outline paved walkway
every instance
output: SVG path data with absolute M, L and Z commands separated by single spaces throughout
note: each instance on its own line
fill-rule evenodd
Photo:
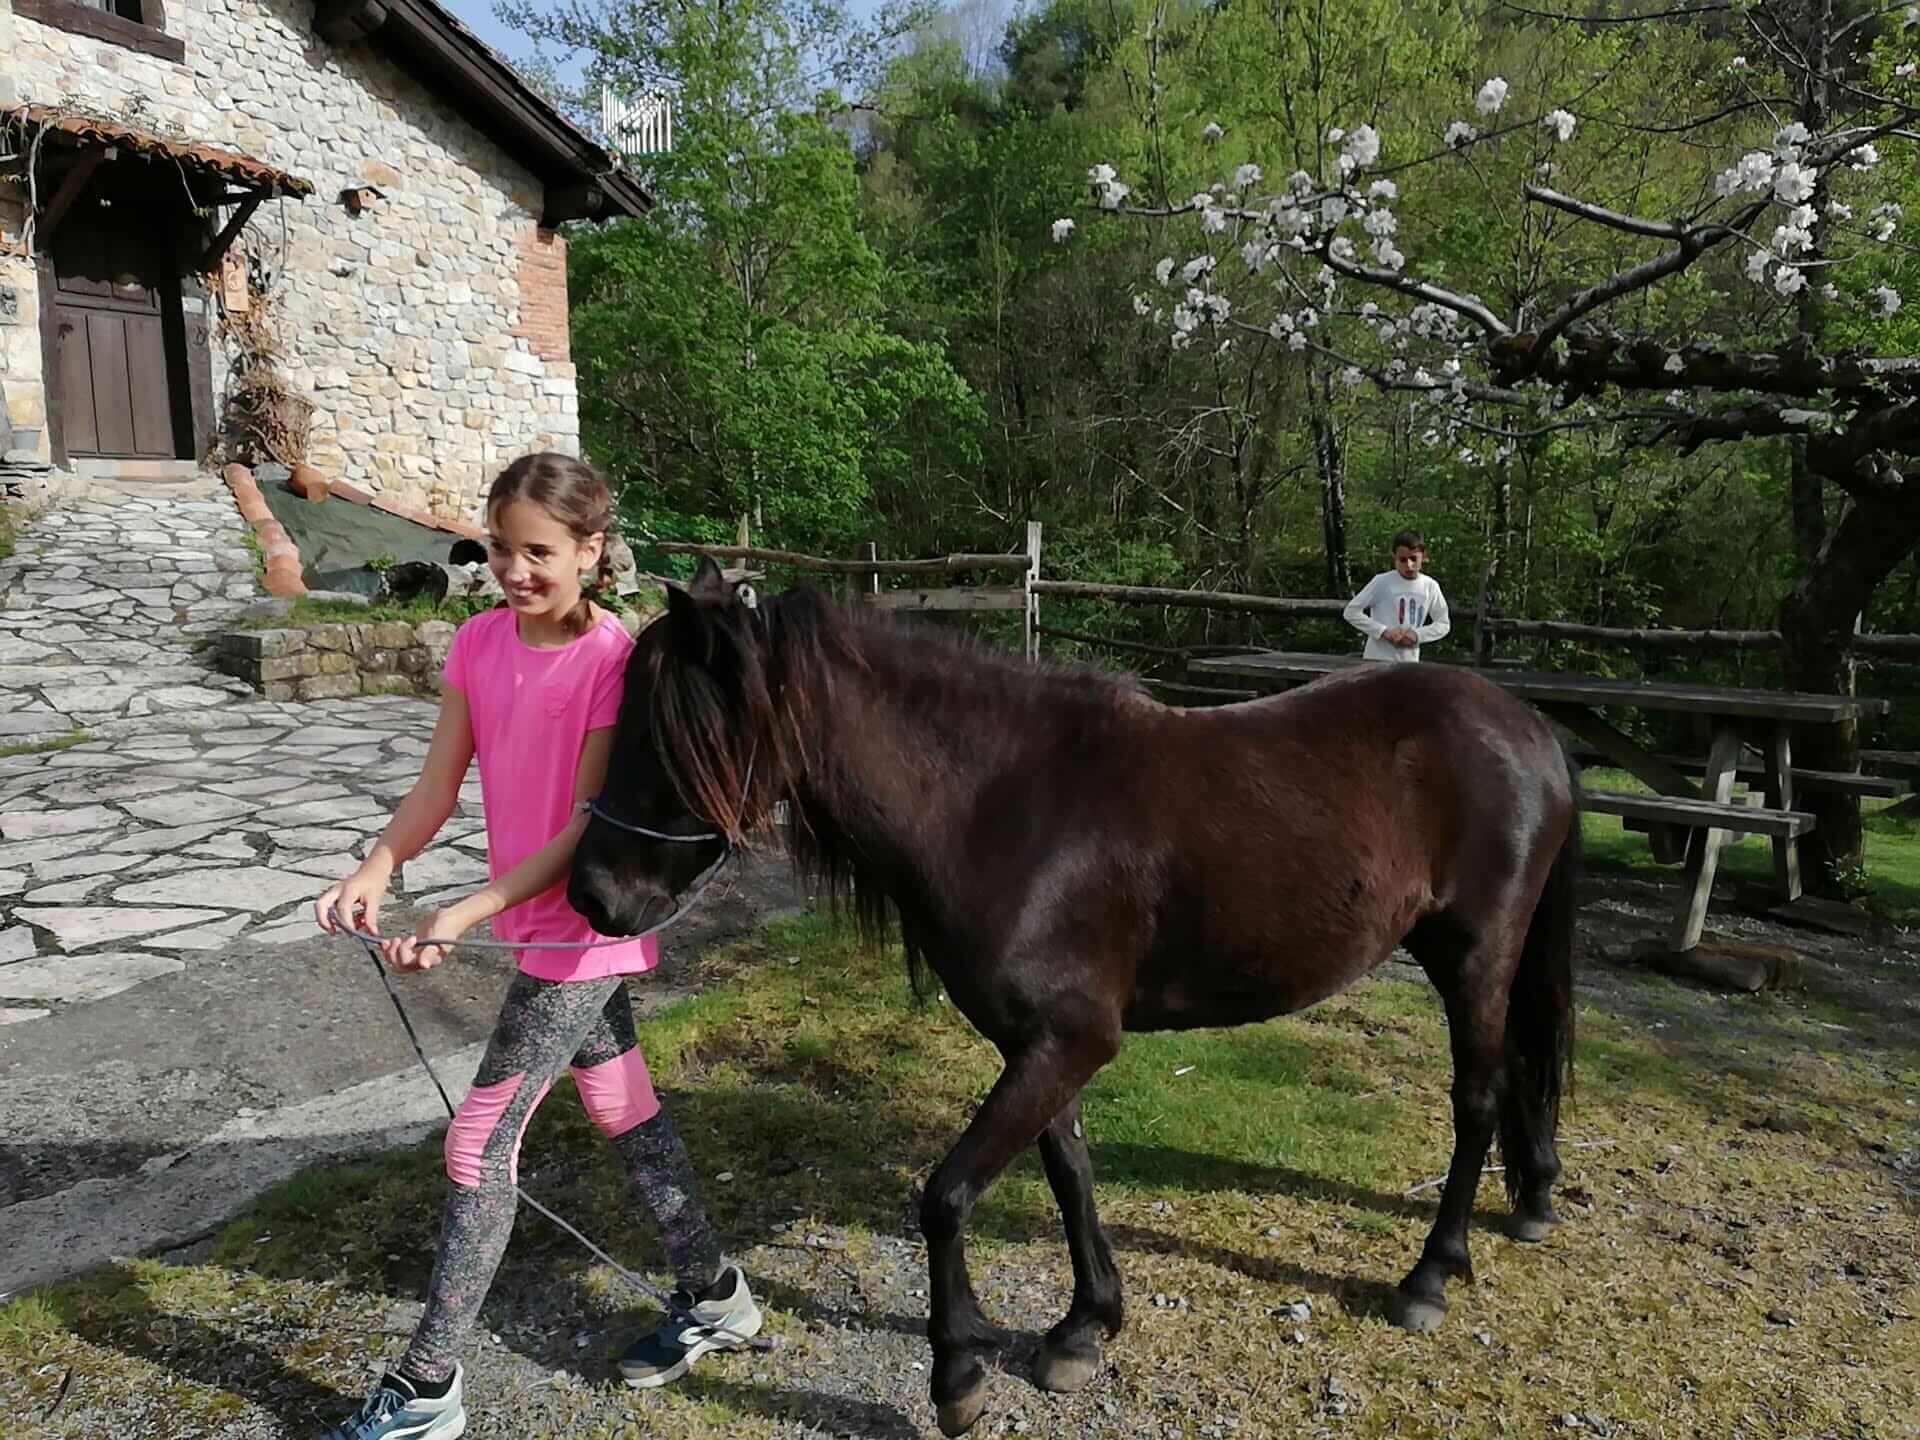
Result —
M 328 881 L 350 871 L 418 772 L 435 717 L 432 702 L 401 697 L 272 704 L 200 663 L 193 641 L 228 624 L 254 598 L 252 562 L 230 500 L 202 495 L 87 503 L 34 522 L 0 572 L 0 746 L 87 731 L 81 743 L 0 757 L 0 1235 L 0 1294 L 206 1230 L 257 1190 L 314 1161 L 418 1137 L 441 1114 L 361 950 L 315 931 L 307 907 Z M 406 983 L 412 1016 L 451 1086 L 467 1085 L 512 965 L 503 956 L 470 954 Z M 486 875 L 477 781 L 435 846 L 404 867 L 384 923 L 391 929 Z M 672 995 L 674 959 L 794 903 L 781 870 L 765 861 L 673 935 L 660 978 L 635 985 L 641 1005 Z

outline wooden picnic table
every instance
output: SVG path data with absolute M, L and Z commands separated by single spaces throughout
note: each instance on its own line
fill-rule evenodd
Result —
M 1683 824 L 1693 804 L 1696 818 L 1727 814 L 1743 744 L 1754 744 L 1764 761 L 1764 809 L 1781 814 L 1755 818 L 1771 836 L 1774 855 L 1774 889 L 1783 904 L 1802 897 L 1797 834 L 1812 822 L 1796 814 L 1790 733 L 1793 725 L 1835 725 L 1886 714 L 1890 703 L 1882 699 L 1734 688 L 1677 682 L 1620 680 L 1495 667 L 1475 671 L 1485 679 L 1537 707 L 1562 728 L 1662 796 L 1673 797 L 1671 823 Z M 1366 663 L 1358 657 L 1291 652 L 1264 652 L 1190 661 L 1188 674 L 1211 684 L 1231 683 L 1261 691 L 1281 690 Z M 1601 711 L 1610 707 L 1699 714 L 1710 718 L 1712 737 L 1702 779 L 1697 780 L 1651 752 L 1607 721 Z M 1672 949 L 1686 952 L 1699 942 L 1721 847 L 1727 834 L 1760 826 L 1731 824 L 1727 827 L 1695 826 L 1687 829 L 1685 882 L 1672 933 Z

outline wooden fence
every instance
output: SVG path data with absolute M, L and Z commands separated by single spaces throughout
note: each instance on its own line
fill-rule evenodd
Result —
M 667 554 L 699 554 L 721 559 L 774 565 L 842 578 L 845 597 L 886 610 L 928 613 L 1022 612 L 1025 656 L 1038 659 L 1040 638 L 1047 637 L 1174 661 L 1265 648 L 1247 645 L 1166 646 L 1041 625 L 1038 612 L 1041 597 L 1250 614 L 1290 620 L 1339 619 L 1348 601 L 1338 598 L 1280 597 L 1245 593 L 1048 579 L 1041 577 L 1042 526 L 1029 521 L 1025 553 L 961 553 L 922 559 L 882 559 L 871 542 L 862 558 L 836 559 L 743 544 L 723 546 L 668 541 L 651 547 Z M 1473 626 L 1472 663 L 1492 664 L 1494 644 L 1502 636 L 1661 652 L 1782 651 L 1785 643 L 1781 631 L 1610 627 L 1504 616 L 1487 606 L 1491 573 L 1482 576 L 1477 606 L 1451 608 L 1455 620 Z M 1920 635 L 1856 634 L 1849 649 L 1854 655 L 1897 664 L 1920 663 Z M 1017 576 L 1015 582 L 997 585 L 883 584 L 883 576 L 930 581 L 948 574 L 997 574 Z M 1240 692 L 1155 682 L 1158 688 L 1226 697 Z

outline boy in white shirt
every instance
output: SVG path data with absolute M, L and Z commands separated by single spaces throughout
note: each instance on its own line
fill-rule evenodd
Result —
M 1363 653 L 1365 660 L 1418 661 L 1422 642 L 1437 641 L 1449 633 L 1450 621 L 1446 601 L 1436 581 L 1421 572 L 1427 557 L 1423 535 L 1414 531 L 1402 531 L 1392 538 L 1394 569 L 1375 576 L 1345 607 L 1344 619 L 1368 637 Z

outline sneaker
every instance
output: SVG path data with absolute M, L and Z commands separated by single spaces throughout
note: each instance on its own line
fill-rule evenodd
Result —
M 686 1291 L 674 1292 L 674 1308 L 656 1332 L 634 1343 L 621 1357 L 617 1366 L 629 1387 L 653 1388 L 668 1384 L 683 1376 L 699 1357 L 711 1351 L 741 1349 L 762 1327 L 763 1317 L 738 1266 L 728 1265 L 713 1288 L 722 1294 L 695 1302 Z
M 454 1440 L 465 1433 L 467 1421 L 462 1399 L 462 1372 L 456 1367 L 451 1386 L 444 1398 L 421 1398 L 405 1378 L 390 1372 L 355 1415 L 327 1432 L 321 1440 Z

